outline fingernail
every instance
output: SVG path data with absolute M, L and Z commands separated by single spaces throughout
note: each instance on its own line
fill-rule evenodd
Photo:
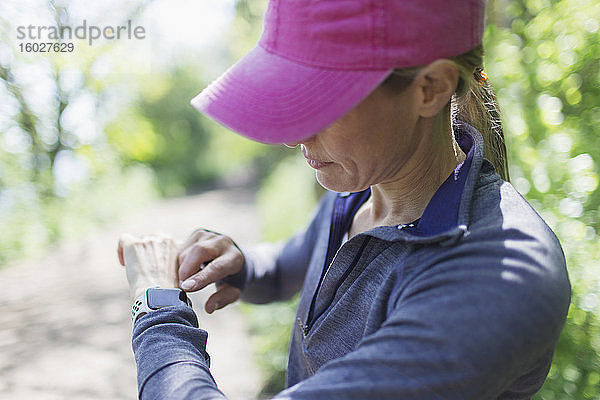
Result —
M 218 309 L 220 308 L 220 304 L 219 302 L 215 302 L 213 311 Z
M 193 288 L 195 285 L 195 281 L 191 279 L 185 281 L 181 284 L 181 288 L 185 290 L 189 290 Z

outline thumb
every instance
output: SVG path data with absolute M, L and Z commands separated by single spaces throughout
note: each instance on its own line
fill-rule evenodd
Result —
M 124 247 L 128 246 L 129 245 L 135 241 L 135 237 L 133 235 L 126 233 L 124 233 L 120 235 L 118 243 L 118 247 L 117 251 L 120 264 L 125 267 L 124 252 Z
M 214 312 L 215 310 L 220 309 L 234 302 L 239 299 L 241 293 L 240 289 L 237 288 L 228 284 L 220 284 L 216 292 L 211 295 L 205 304 L 205 311 L 210 314 Z
M 123 253 L 123 249 L 121 245 L 119 242 L 117 252 L 118 253 L 118 257 L 119 261 L 122 266 L 125 266 L 124 258 Z

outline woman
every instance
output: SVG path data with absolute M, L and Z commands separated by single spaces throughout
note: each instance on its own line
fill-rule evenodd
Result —
M 134 306 L 133 346 L 137 361 L 140 398 L 222 398 L 209 372 L 206 339 L 182 290 L 197 291 L 216 281 L 218 290 L 204 305 L 209 313 L 240 298 L 259 303 L 287 298 L 301 291 L 290 349 L 286 390 L 276 398 L 305 399 L 393 398 L 406 399 L 528 399 L 543 385 L 568 308 L 570 291 L 562 250 L 552 231 L 508 182 L 505 150 L 496 112 L 485 107 L 493 98 L 481 69 L 484 4 L 480 1 L 314 1 L 271 0 L 265 19 L 265 26 L 259 45 L 193 100 L 195 108 L 245 136 L 268 143 L 298 144 L 321 185 L 329 189 L 307 229 L 281 245 L 266 245 L 253 250 L 240 250 L 228 236 L 198 229 L 180 249 L 167 239 L 122 237 L 119 248 L 121 263 L 126 264 Z

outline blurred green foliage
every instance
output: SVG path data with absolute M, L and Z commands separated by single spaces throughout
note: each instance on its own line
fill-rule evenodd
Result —
M 52 52 L 44 56 L 20 52 L 14 38 L 12 22 L 3 12 L 0 16 L 0 242 L 0 265 L 12 262 L 21 257 L 35 254 L 63 237 L 77 237 L 98 223 L 112 220 L 122 212 L 136 207 L 156 197 L 153 171 L 141 163 L 124 169 L 116 151 L 103 134 L 104 116 L 110 103 L 101 99 L 111 96 L 113 81 L 95 76 L 93 70 L 105 53 L 105 49 L 99 49 L 96 59 L 83 50 L 76 58 Z M 49 4 L 45 16 L 62 25 L 62 10 Z
M 119 152 L 125 165 L 133 163 L 143 163 L 151 167 L 156 175 L 159 190 L 165 195 L 181 195 L 190 189 L 203 187 L 215 180 L 220 172 L 215 167 L 206 162 L 206 156 L 210 135 L 198 112 L 190 106 L 189 101 L 203 85 L 194 73 L 181 67 L 173 70 L 166 74 L 154 74 L 148 77 L 150 84 L 141 88 L 138 99 L 133 106 L 125 108 L 115 119 L 108 124 L 105 131 L 109 140 Z
M 259 180 L 268 175 L 272 165 L 288 153 L 280 151 L 266 151 L 267 147 L 232 134 L 217 124 L 202 117 L 188 102 L 205 84 L 195 64 L 171 64 L 147 66 L 147 58 L 128 54 L 118 41 L 96 44 L 94 48 L 78 42 L 74 53 L 22 53 L 15 38 L 15 27 L 10 15 L 16 8 L 4 3 L 0 5 L 0 265 L 34 254 L 65 237 L 77 237 L 98 223 L 112 221 L 124 212 L 137 208 L 160 195 L 171 196 L 202 190 L 215 185 L 224 177 L 241 175 L 246 182 Z M 52 19 L 57 26 L 70 25 L 68 9 L 49 1 L 45 7 L 37 8 L 35 17 Z M 146 2 L 139 2 L 128 18 L 143 13 Z
M 513 184 L 532 204 L 558 235 L 564 248 L 573 288 L 573 298 L 566 325 L 559 343 L 548 379 L 535 399 L 600 399 L 600 281 L 598 273 L 600 246 L 597 235 L 600 224 L 600 191 L 598 187 L 598 164 L 600 160 L 600 138 L 597 127 L 600 120 L 600 30 L 600 2 L 593 0 L 511 0 L 495 2 L 490 14 L 491 21 L 486 38 L 488 75 L 497 90 L 499 102 L 503 109 L 503 120 L 507 138 Z

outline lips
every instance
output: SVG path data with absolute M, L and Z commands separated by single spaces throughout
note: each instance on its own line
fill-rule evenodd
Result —
M 305 147 L 301 145 L 301 150 L 303 155 L 307 161 L 307 162 L 311 167 L 315 169 L 319 169 L 324 167 L 330 164 L 332 164 L 332 162 L 330 162 L 320 161 L 316 159 L 311 155 L 309 155 Z
M 317 161 L 309 159 L 307 159 L 307 162 L 312 168 L 316 169 L 320 169 L 330 164 L 332 164 L 331 162 L 327 162 L 327 163 Z

